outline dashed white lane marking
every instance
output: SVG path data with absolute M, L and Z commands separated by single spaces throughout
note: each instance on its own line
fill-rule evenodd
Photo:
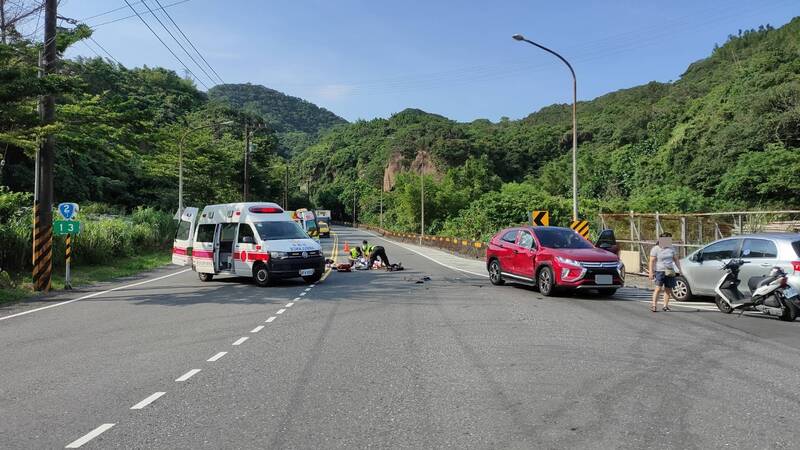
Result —
M 310 286 L 309 288 L 307 288 L 306 287 L 305 292 L 307 292 L 311 290 Z
M 138 410 L 142 409 L 159 398 L 165 394 L 165 392 L 156 392 L 133 406 L 129 409 L 134 410 Z
M 275 313 L 279 315 L 284 313 L 287 310 L 284 308 L 280 309 Z
M 182 382 L 187 380 L 193 376 L 201 371 L 201 369 L 192 369 L 180 377 L 175 380 L 177 382 Z
M 263 329 L 265 327 L 262 325 L 260 325 L 254 328 L 254 329 L 249 332 L 253 333 L 257 333 Z
M 306 295 L 306 293 L 304 292 L 299 294 L 301 297 Z
M 290 302 L 285 305 L 287 308 L 293 306 L 294 303 L 292 302 Z
M 65 448 L 79 448 L 83 445 L 90 441 L 104 432 L 113 427 L 116 423 L 106 423 L 99 426 L 90 432 L 78 439 L 67 445 Z
M 294 298 L 292 301 L 295 302 L 300 300 L 301 298 L 299 297 Z
M 82 300 L 106 294 L 111 292 L 152 282 L 160 280 L 180 274 L 188 271 L 192 269 L 186 269 L 184 270 L 156 278 L 126 285 L 91 294 L 74 299 L 38 308 L 7 316 L 0 317 L 0 321 L 29 314 L 40 311 L 76 302 Z
M 312 288 L 316 286 L 316 284 L 311 284 L 310 287 Z
M 218 360 L 222 357 L 228 353 L 223 351 L 221 352 L 219 352 L 207 360 L 209 362 L 214 362 Z
M 265 322 L 267 323 L 270 323 L 276 319 L 276 317 L 274 316 L 269 317 Z
M 241 337 L 232 344 L 233 346 L 237 346 L 242 344 L 244 342 L 250 338 L 246 337 Z

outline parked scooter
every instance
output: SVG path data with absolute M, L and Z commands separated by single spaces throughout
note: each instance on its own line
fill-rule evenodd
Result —
M 720 268 L 726 272 L 720 280 L 715 289 L 717 306 L 723 313 L 730 313 L 738 308 L 741 312 L 747 310 L 755 310 L 767 315 L 776 317 L 784 321 L 794 321 L 800 311 L 800 296 L 797 291 L 787 284 L 787 275 L 780 267 L 774 266 L 767 277 L 753 277 L 748 280 L 748 287 L 752 295 L 748 296 L 742 295 L 739 290 L 739 270 L 741 266 L 749 262 L 741 259 L 732 259 Z

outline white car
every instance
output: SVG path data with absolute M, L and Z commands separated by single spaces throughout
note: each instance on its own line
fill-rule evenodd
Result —
M 800 233 L 758 233 L 747 235 L 740 235 L 716 241 L 698 250 L 681 260 L 682 273 L 677 277 L 676 286 L 673 292 L 675 298 L 680 301 L 690 300 L 692 296 L 715 296 L 714 288 L 723 274 L 721 270 L 723 264 L 733 258 L 741 258 L 749 262 L 740 268 L 740 279 L 747 280 L 756 276 L 766 276 L 772 267 L 779 266 L 788 274 L 788 283 L 796 289 L 800 290 Z M 739 291 L 749 295 L 747 283 L 740 283 Z

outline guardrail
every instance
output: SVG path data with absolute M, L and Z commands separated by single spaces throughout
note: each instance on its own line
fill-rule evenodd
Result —
M 479 241 L 454 237 L 432 236 L 428 235 L 422 236 L 415 233 L 410 233 L 398 232 L 368 225 L 362 224 L 358 224 L 359 227 L 402 242 L 432 247 L 444 250 L 455 254 L 461 256 L 471 257 L 477 259 L 484 259 L 486 251 L 487 243 Z

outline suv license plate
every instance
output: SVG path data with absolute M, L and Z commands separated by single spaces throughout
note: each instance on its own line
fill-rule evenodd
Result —
M 599 285 L 609 285 L 613 283 L 613 279 L 612 275 L 596 275 L 595 278 L 595 283 Z
M 315 270 L 313 269 L 303 269 L 299 271 L 301 277 L 302 276 L 310 276 L 314 274 Z

